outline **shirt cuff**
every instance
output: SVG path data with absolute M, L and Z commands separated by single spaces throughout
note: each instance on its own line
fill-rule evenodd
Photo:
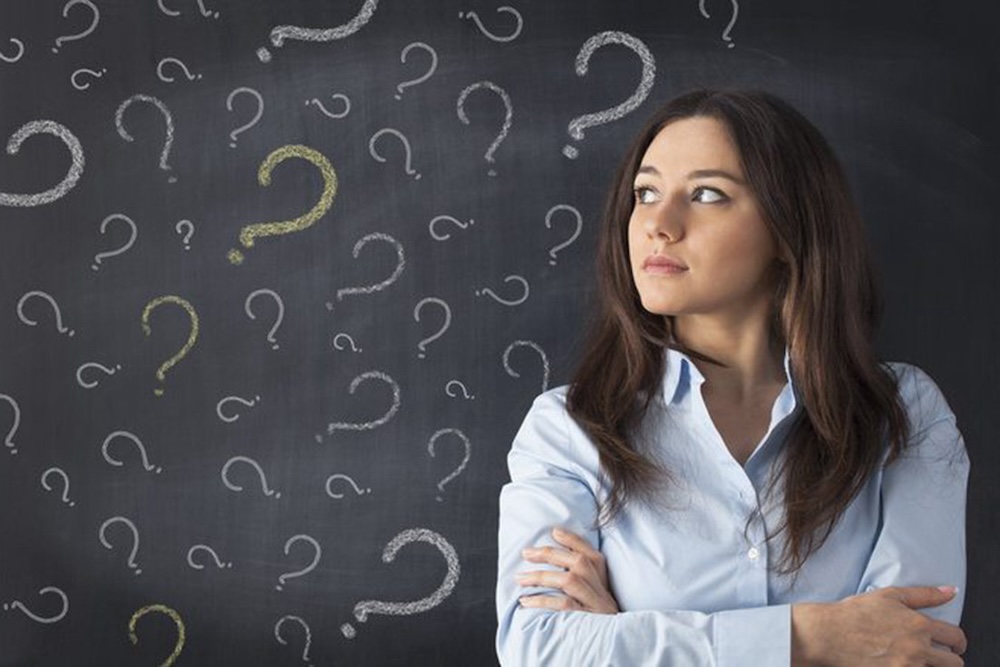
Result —
M 757 667 L 789 667 L 791 659 L 791 603 L 764 607 L 730 610 L 715 613 L 715 642 L 718 667 L 734 667 L 746 665 L 749 659 Z

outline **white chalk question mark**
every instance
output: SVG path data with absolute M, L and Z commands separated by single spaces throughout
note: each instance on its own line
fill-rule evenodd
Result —
M 66 175 L 60 183 L 45 191 L 33 194 L 13 194 L 0 192 L 0 206 L 31 207 L 50 203 L 62 197 L 75 187 L 84 171 L 85 161 L 83 150 L 79 141 L 68 128 L 56 122 L 48 120 L 37 120 L 26 123 L 12 134 L 5 149 L 9 155 L 16 155 L 20 150 L 22 144 L 28 137 L 43 133 L 52 134 L 61 140 L 69 150 L 71 155 L 71 165 Z
M 295 621 L 302 625 L 305 631 L 305 644 L 302 656 L 303 661 L 309 662 L 308 653 L 311 642 L 311 635 L 309 627 L 302 618 L 292 615 L 286 615 L 277 621 L 274 628 L 274 634 L 277 641 L 283 645 L 287 645 L 287 641 L 282 638 L 280 634 L 280 627 L 286 620 Z M 311 662 L 308 667 L 312 667 Z
M 567 240 L 549 250 L 550 260 L 549 265 L 556 265 L 556 253 L 560 250 L 570 245 L 577 239 L 581 232 L 582 228 L 582 217 L 578 209 L 570 205 L 562 204 L 551 207 L 545 216 L 545 223 L 547 228 L 552 229 L 551 219 L 556 212 L 562 210 L 568 211 L 575 217 L 576 223 L 576 227 L 572 236 Z
M 731 2 L 733 9 L 731 18 L 724 31 L 722 37 L 727 43 L 728 48 L 733 48 L 734 46 L 729 35 L 730 32 L 737 19 L 739 7 L 738 4 L 738 0 L 731 0 Z M 710 17 L 705 7 L 705 0 L 699 0 L 699 8 L 700 12 L 704 18 L 709 19 Z
M 135 558 L 139 545 L 139 537 L 137 529 L 134 523 L 128 518 L 121 516 L 115 516 L 104 521 L 99 531 L 99 537 L 102 544 L 107 549 L 112 550 L 113 546 L 107 539 L 105 535 L 106 530 L 112 523 L 122 523 L 126 525 L 132 533 L 133 539 L 133 545 L 127 563 L 130 569 L 134 569 L 136 575 L 141 574 L 141 570 L 135 562 Z
M 81 68 L 74 71 L 70 78 L 71 80 L 71 85 L 76 89 L 82 91 L 89 89 L 91 85 L 91 81 L 82 82 L 78 80 L 78 76 L 85 75 L 98 79 L 102 78 L 107 72 L 106 68 L 103 68 L 99 71 L 86 68 Z
M 227 488 L 237 492 L 242 492 L 243 488 L 232 483 L 228 478 L 228 473 L 231 466 L 238 462 L 249 464 L 256 471 L 261 482 L 262 490 L 265 496 L 276 499 L 281 497 L 281 493 L 272 489 L 268 488 L 266 477 L 261 467 L 254 459 L 244 456 L 233 456 L 224 465 L 221 472 L 221 478 Z
M 57 330 L 61 333 L 64 333 L 71 337 L 76 332 L 65 327 L 62 322 L 60 309 L 54 299 L 50 295 L 43 291 L 37 290 L 33 290 L 26 293 L 18 300 L 17 311 L 19 318 L 22 322 L 31 326 L 36 326 L 39 322 L 28 319 L 23 310 L 24 303 L 32 296 L 40 297 L 47 301 L 52 307 L 55 314 Z
M 457 106 L 458 117 L 465 124 L 469 126 L 470 122 L 463 107 L 466 97 L 473 91 L 479 89 L 488 89 L 500 96 L 505 108 L 505 118 L 501 130 L 485 154 L 485 158 L 491 165 L 495 162 L 493 154 L 499 145 L 506 137 L 512 124 L 512 104 L 508 93 L 498 85 L 490 81 L 479 81 L 468 86 L 462 91 L 458 99 Z M 496 176 L 496 170 L 492 168 L 487 172 L 491 176 Z
M 79 385 L 84 388 L 93 388 L 98 386 L 98 380 L 88 382 L 83 379 L 83 372 L 91 368 L 95 368 L 107 375 L 114 375 L 116 371 L 120 371 L 122 368 L 120 364 L 116 364 L 113 368 L 106 367 L 99 363 L 95 362 L 86 362 L 78 367 L 76 374 L 76 378 Z
M 411 149 L 408 139 L 399 131 L 393 128 L 382 128 L 375 133 L 371 138 L 369 142 L 369 151 L 373 158 L 380 162 L 384 163 L 388 160 L 376 152 L 375 145 L 378 138 L 385 134 L 389 134 L 397 137 L 403 145 L 405 153 L 405 173 L 419 180 L 422 175 L 411 168 Z
M 135 140 L 125 129 L 123 122 L 124 113 L 129 106 L 136 102 L 144 102 L 154 105 L 165 118 L 166 132 L 164 147 L 161 153 L 159 165 L 161 170 L 169 171 L 173 168 L 167 163 L 169 153 L 173 142 L 174 132 L 174 126 L 172 116 L 164 103 L 156 97 L 143 94 L 136 94 L 123 101 L 116 111 L 115 122 L 118 133 L 127 143 Z M 167 180 L 172 183 L 177 181 L 177 177 L 172 175 Z
M 233 101 L 236 95 L 241 93 L 248 94 L 256 100 L 257 104 L 257 108 L 254 117 L 248 122 L 229 133 L 231 141 L 229 146 L 236 149 L 237 135 L 251 128 L 261 119 L 264 108 L 264 102 L 260 93 L 255 89 L 248 87 L 239 87 L 230 92 L 227 98 L 226 103 L 227 108 L 231 113 L 233 110 Z
M 474 219 L 469 219 L 466 224 L 451 215 L 438 215 L 430 221 L 428 226 L 430 235 L 436 240 L 443 241 L 450 239 L 450 233 L 440 234 L 435 231 L 435 223 L 442 221 L 448 221 L 453 223 L 461 229 L 465 230 L 474 223 Z
M 288 539 L 284 546 L 284 551 L 286 555 L 290 555 L 290 548 L 293 543 L 300 541 L 304 541 L 312 545 L 315 551 L 313 559 L 311 563 L 303 569 L 283 574 L 279 576 L 279 584 L 276 585 L 276 590 L 283 591 L 282 587 L 287 579 L 302 576 L 312 571 L 317 565 L 321 557 L 321 548 L 318 542 L 310 536 L 305 534 L 298 534 Z
M 214 550 L 209 546 L 202 544 L 193 545 L 188 551 L 187 556 L 187 561 L 190 567 L 194 569 L 203 570 L 205 565 L 195 562 L 194 557 L 194 553 L 202 551 L 207 551 L 219 569 L 232 568 L 232 562 L 223 563 Z
M 506 277 L 503 282 L 507 283 L 513 281 L 518 282 L 523 285 L 524 291 L 523 296 L 510 300 L 503 299 L 490 289 L 486 288 L 481 290 L 475 290 L 475 296 L 487 295 L 491 297 L 499 303 L 508 306 L 515 306 L 524 303 L 528 298 L 530 291 L 529 285 L 526 279 L 518 275 L 514 274 Z
M 199 80 L 202 78 L 202 74 L 193 75 L 189 70 L 185 63 L 179 59 L 174 57 L 165 57 L 158 62 L 157 69 L 157 75 L 160 80 L 166 83 L 173 83 L 176 79 L 172 76 L 168 77 L 164 72 L 165 66 L 169 64 L 181 69 L 188 81 Z
M 271 30 L 270 41 L 275 48 L 281 48 L 285 39 L 289 39 L 318 42 L 330 41 L 346 37 L 356 32 L 370 20 L 378 4 L 378 0 L 365 0 L 364 4 L 358 14 L 347 23 L 332 29 L 312 29 L 293 26 L 278 26 Z M 272 57 L 267 48 L 262 47 L 256 52 L 260 62 L 269 63 Z
M 436 51 L 424 42 L 414 42 L 403 48 L 400 57 L 400 61 L 405 64 L 409 52 L 415 48 L 419 48 L 429 53 L 431 57 L 431 64 L 428 70 L 421 76 L 415 79 L 406 81 L 396 86 L 397 93 L 394 97 L 398 100 L 402 100 L 402 95 L 404 88 L 414 86 L 423 82 L 430 78 L 436 70 L 438 61 L 438 57 Z
M 184 219 L 179 221 L 175 226 L 176 233 L 181 234 L 183 229 L 187 229 L 187 231 L 182 238 L 185 250 L 190 250 L 189 241 L 195 230 L 193 223 L 190 220 Z
M 514 348 L 524 346 L 532 348 L 538 353 L 542 360 L 544 373 L 543 374 L 542 392 L 544 393 L 548 387 L 549 377 L 550 371 L 548 359 L 543 349 L 536 342 L 525 340 L 516 340 L 509 345 L 505 350 L 503 354 L 503 364 L 508 374 L 515 378 L 521 377 L 517 372 L 512 369 L 509 363 L 509 357 Z
M 120 467 L 124 465 L 122 461 L 112 458 L 109 452 L 109 446 L 112 440 L 119 437 L 123 437 L 132 442 L 139 451 L 143 468 L 148 472 L 153 472 L 158 475 L 162 472 L 162 468 L 158 466 L 154 466 L 149 463 L 145 449 L 140 439 L 130 431 L 119 430 L 113 432 L 106 437 L 102 445 L 102 454 L 105 460 L 112 466 Z
M 15 38 L 10 38 L 9 41 L 17 48 L 17 55 L 13 56 L 8 56 L 0 52 L 0 60 L 9 63 L 17 63 L 25 53 L 25 48 L 23 42 Z
M 517 23 L 516 27 L 510 35 L 502 36 L 494 34 L 487 30 L 479 18 L 476 12 L 470 11 L 463 13 L 459 11 L 459 18 L 468 19 L 474 21 L 481 33 L 490 39 L 496 42 L 509 42 L 517 38 L 521 32 L 523 27 L 523 19 L 520 13 L 512 7 L 508 6 L 501 6 L 496 9 L 496 13 L 508 13 L 513 15 Z
M 346 480 L 353 488 L 357 495 L 363 495 L 371 492 L 370 488 L 361 489 L 352 478 L 344 474 L 337 473 L 332 475 L 327 479 L 325 487 L 327 493 L 331 498 L 340 499 L 344 497 L 344 494 L 340 493 L 334 493 L 331 488 L 331 484 L 335 479 Z
M 345 107 L 344 111 L 339 113 L 332 112 L 325 107 L 321 100 L 317 98 L 312 98 L 306 101 L 306 106 L 313 104 L 326 116 L 332 119 L 338 119 L 346 117 L 350 113 L 351 105 L 349 97 L 343 94 L 338 93 L 330 95 L 332 99 L 341 101 Z
M 282 299 L 275 291 L 266 288 L 262 288 L 256 290 L 249 294 L 244 303 L 245 312 L 250 319 L 255 320 L 256 316 L 252 311 L 251 305 L 254 298 L 258 296 L 266 295 L 272 297 L 277 305 L 277 315 L 275 321 L 268 334 L 267 339 L 272 345 L 272 349 L 276 350 L 279 349 L 279 345 L 274 338 L 274 334 L 283 320 L 284 306 Z
M 381 417 L 373 421 L 362 423 L 350 423 L 340 422 L 328 424 L 327 430 L 328 434 L 332 434 L 337 430 L 370 430 L 382 425 L 389 421 L 399 409 L 401 402 L 399 384 L 385 373 L 380 371 L 368 371 L 354 378 L 349 386 L 349 392 L 352 396 L 360 384 L 368 380 L 377 379 L 389 385 L 393 393 L 392 404 L 388 411 Z
M 409 602 L 387 602 L 375 600 L 359 601 L 354 608 L 354 615 L 358 622 L 366 622 L 369 614 L 410 615 L 426 611 L 438 605 L 453 591 L 460 577 L 460 566 L 457 553 L 450 543 L 440 534 L 428 529 L 412 528 L 400 532 L 388 543 L 383 551 L 382 558 L 384 563 L 392 563 L 401 547 L 414 542 L 421 541 L 429 543 L 441 552 L 447 564 L 447 572 L 440 586 L 431 594 L 421 599 Z M 341 634 L 350 639 L 356 636 L 355 628 L 348 623 L 341 625 Z
M 420 311 L 426 304 L 433 303 L 444 309 L 444 322 L 442 327 L 435 333 L 429 337 L 422 339 L 418 344 L 419 351 L 418 358 L 426 358 L 426 345 L 440 337 L 446 332 L 450 325 L 452 316 L 450 306 L 443 300 L 436 297 L 426 297 L 419 302 L 415 307 L 413 313 L 414 318 L 418 323 L 420 320 Z
M 462 393 L 465 399 L 470 400 L 474 400 L 476 396 L 468 394 L 468 390 L 463 383 L 457 380 L 451 380 L 446 384 L 445 393 L 450 397 L 456 398 L 458 394 L 452 393 L 452 388 L 454 384 L 461 388 Z
M 102 222 L 100 226 L 100 231 L 102 235 L 106 234 L 108 224 L 113 220 L 120 220 L 126 223 L 130 228 L 131 233 L 127 242 L 121 247 L 111 251 L 102 252 L 95 255 L 94 262 L 90 267 L 95 271 L 99 269 L 103 258 L 112 257 L 121 254 L 130 248 L 135 242 L 137 235 L 137 227 L 134 221 L 126 215 L 119 213 L 115 213 L 106 217 Z
M 339 302 L 345 294 L 367 294 L 384 289 L 396 281 L 403 272 L 405 265 L 405 258 L 403 246 L 390 235 L 378 232 L 366 235 L 357 241 L 352 251 L 352 256 L 357 259 L 362 248 L 371 241 L 381 241 L 392 245 L 396 251 L 397 259 L 397 264 L 392 273 L 387 279 L 368 286 L 341 288 L 337 290 L 336 297 Z
M 83 31 L 79 33 L 71 35 L 58 37 L 55 41 L 56 46 L 52 48 L 52 53 L 58 53 L 59 49 L 65 42 L 82 39 L 92 33 L 96 28 L 100 19 L 100 13 L 97 7 L 89 0 L 69 0 L 64 7 L 62 13 L 64 18 L 68 18 L 69 10 L 74 6 L 79 5 L 83 5 L 89 8 L 93 14 L 91 25 Z
M 68 476 L 65 471 L 58 467 L 50 467 L 42 473 L 40 482 L 43 488 L 48 491 L 55 490 L 49 484 L 47 479 L 50 474 L 54 473 L 63 480 L 63 491 L 61 499 L 62 501 L 72 507 L 75 506 L 75 501 L 71 501 L 68 496 L 69 486 L 70 482 Z
M 218 401 L 216 408 L 217 415 L 222 421 L 230 423 L 238 420 L 241 415 L 237 414 L 231 416 L 223 414 L 223 406 L 229 402 L 237 402 L 249 407 L 256 405 L 256 403 L 260 401 L 260 397 L 256 396 L 251 400 L 249 401 L 238 396 L 228 396 Z
M 203 0 L 197 0 L 197 2 L 201 15 L 206 18 L 210 17 L 218 19 L 220 15 L 218 11 L 209 11 L 205 6 Z M 169 10 L 164 4 L 164 0 L 157 0 L 158 7 L 165 15 L 173 17 L 181 15 L 180 11 Z
M 585 76 L 588 72 L 590 56 L 600 47 L 613 43 L 624 45 L 636 53 L 642 62 L 641 80 L 635 92 L 619 105 L 597 113 L 586 114 L 572 120 L 569 125 L 569 132 L 573 139 L 579 141 L 584 138 L 583 130 L 588 127 L 604 124 L 621 118 L 639 106 L 647 97 L 654 82 L 656 69 L 654 57 L 646 45 L 636 37 L 619 31 L 605 31 L 589 38 L 578 53 L 575 63 L 575 69 L 578 76 Z M 578 155 L 578 148 L 567 144 L 563 149 L 563 155 L 574 160 Z
M 353 339 L 349 334 L 341 332 L 341 333 L 336 334 L 333 340 L 333 345 L 336 350 L 344 350 L 347 348 L 341 346 L 342 339 L 345 339 L 350 346 L 351 350 L 358 354 L 363 350 L 359 347 L 356 347 L 355 341 Z
M 4 444 L 9 450 L 12 455 L 17 453 L 16 445 L 13 443 L 12 439 L 19 426 L 20 418 L 20 411 L 19 406 L 14 398 L 6 394 L 0 393 L 0 399 L 7 401 L 12 407 L 14 414 L 13 424 L 4 439 Z
M 59 588 L 52 586 L 43 587 L 39 592 L 40 596 L 49 593 L 55 593 L 62 601 L 62 608 L 60 612 L 54 616 L 48 617 L 43 617 L 34 613 L 18 600 L 3 604 L 3 611 L 11 611 L 17 608 L 29 618 L 36 622 L 45 624 L 54 623 L 65 617 L 68 612 L 69 606 L 68 596 Z
M 464 470 L 470 458 L 471 452 L 471 444 L 468 438 L 463 432 L 458 429 L 452 428 L 446 428 L 438 431 L 432 435 L 428 444 L 428 451 L 431 457 L 436 457 L 436 453 L 434 447 L 435 441 L 440 437 L 446 434 L 451 434 L 456 436 L 463 442 L 465 453 L 463 459 L 457 468 L 437 484 L 439 491 L 444 494 L 444 486 Z M 437 501 L 443 501 L 440 495 L 435 497 Z

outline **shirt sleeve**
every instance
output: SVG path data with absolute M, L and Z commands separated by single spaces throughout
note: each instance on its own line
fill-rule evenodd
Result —
M 514 666 L 551 665 L 638 667 L 731 667 L 746 665 L 749 657 L 757 667 L 788 667 L 791 650 L 791 604 L 703 613 L 695 610 L 627 610 L 615 615 L 521 607 L 518 599 L 521 595 L 563 593 L 557 588 L 520 586 L 514 576 L 517 571 L 561 568 L 522 560 L 521 550 L 529 546 L 558 545 L 551 536 L 551 529 L 558 525 L 587 539 L 596 548 L 600 548 L 600 533 L 591 525 L 597 513 L 596 451 L 581 452 L 577 450 L 592 443 L 573 440 L 569 433 L 563 395 L 552 389 L 536 398 L 514 439 L 507 461 L 511 479 L 501 490 L 499 508 L 496 652 L 501 664 Z M 580 463 L 589 457 L 591 465 Z
M 924 371 L 910 364 L 901 364 L 899 385 L 911 425 L 911 434 L 907 449 L 882 472 L 880 530 L 858 588 L 858 593 L 891 586 L 955 585 L 960 591 L 946 604 L 918 609 L 928 617 L 959 625 L 964 604 L 966 580 L 966 499 L 970 462 L 963 437 L 957 427 L 955 416 L 937 385 Z

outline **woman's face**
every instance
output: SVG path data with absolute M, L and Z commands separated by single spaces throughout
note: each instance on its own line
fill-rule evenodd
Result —
M 724 318 L 724 323 L 735 324 L 759 308 L 769 308 L 772 292 L 767 271 L 777 257 L 777 246 L 759 212 L 757 205 L 740 169 L 738 154 L 722 123 L 712 118 L 694 117 L 671 122 L 658 133 L 643 156 L 634 180 L 635 196 L 628 229 L 630 261 L 633 278 L 644 308 L 653 313 L 676 316 L 711 315 Z M 666 257 L 686 268 L 676 270 L 654 263 Z M 734 180 L 708 171 L 729 173 Z M 653 265 L 646 263 L 653 256 Z

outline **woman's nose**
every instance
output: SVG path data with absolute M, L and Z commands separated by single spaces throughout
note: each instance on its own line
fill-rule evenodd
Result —
M 644 222 L 644 229 L 650 238 L 662 237 L 673 241 L 683 236 L 683 222 L 678 211 L 665 202 L 663 205 L 650 209 Z

